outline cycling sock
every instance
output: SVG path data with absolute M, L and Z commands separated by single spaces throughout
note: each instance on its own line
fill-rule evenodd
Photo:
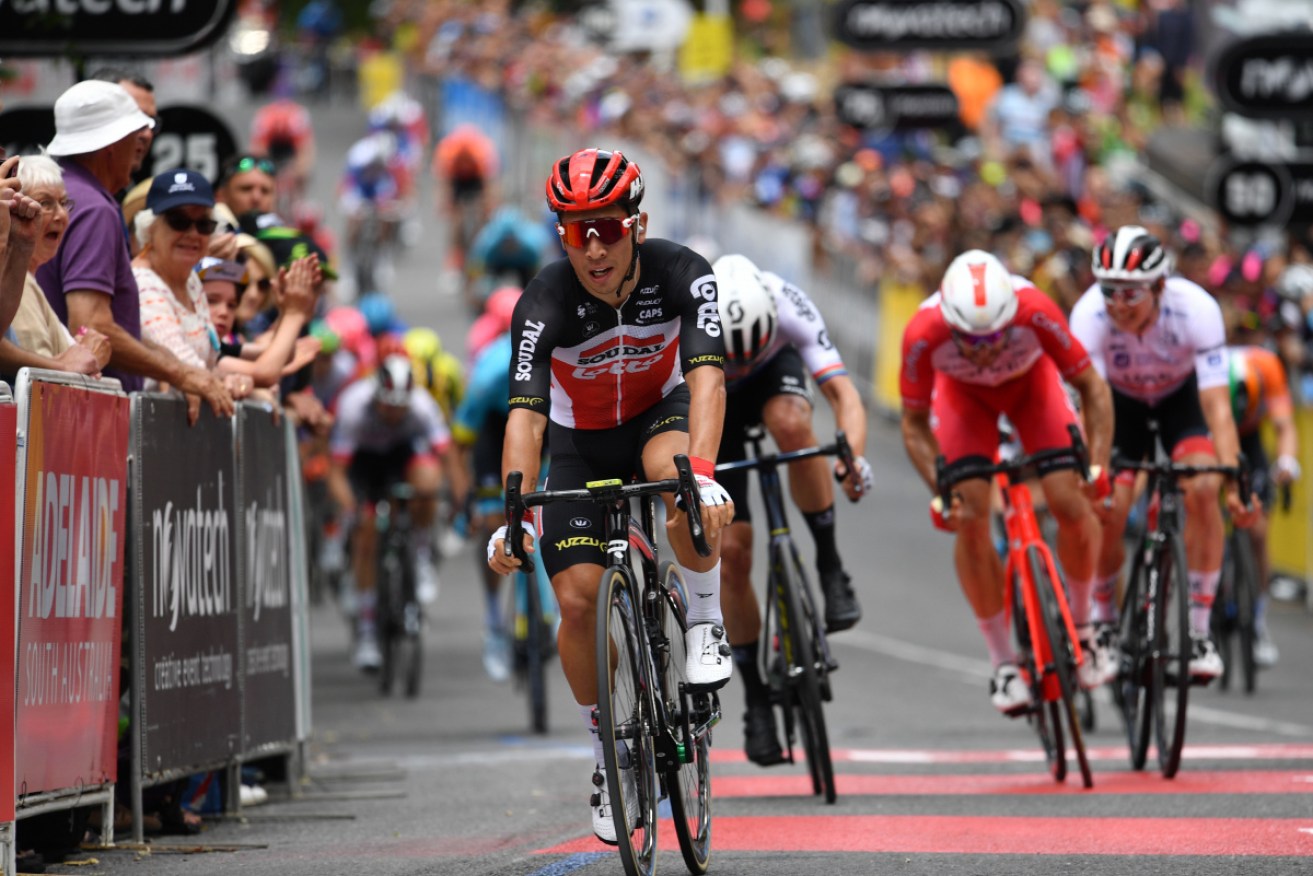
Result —
M 723 623 L 723 616 L 720 601 L 720 564 L 719 559 L 714 567 L 706 572 L 696 572 L 677 564 L 686 584 L 689 600 L 687 619 L 690 625 L 698 623 Z
M 1081 627 L 1088 626 L 1091 622 L 1091 592 L 1095 585 L 1094 579 L 1081 581 L 1070 577 L 1067 582 L 1068 594 L 1068 606 L 1072 621 L 1074 626 Z
M 1258 593 L 1255 598 L 1253 613 L 1253 618 L 1255 630 L 1261 634 L 1266 632 L 1266 615 L 1268 598 L 1266 594 Z
M 1091 620 L 1095 623 L 1116 623 L 1118 619 L 1118 608 L 1116 600 L 1116 585 L 1119 574 L 1103 577 L 1096 577 L 1093 582 L 1092 604 Z
M 1017 660 L 1016 654 L 1011 642 L 1007 610 L 1003 610 L 988 618 L 977 618 L 978 624 L 986 643 L 991 662 L 995 668 L 1004 663 L 1016 664 Z
M 769 688 L 761 677 L 758 661 L 759 643 L 755 640 L 748 644 L 732 646 L 732 655 L 737 673 L 744 683 L 746 704 L 750 706 L 769 703 Z
M 594 705 L 578 705 L 579 712 L 589 733 L 595 757 L 595 764 L 600 769 L 604 764 L 604 751 L 598 727 L 593 716 L 598 707 Z
M 1190 589 L 1190 621 L 1191 633 L 1196 636 L 1205 636 L 1209 635 L 1212 606 L 1220 578 L 1221 569 L 1208 572 L 1189 570 L 1188 577 Z
M 485 598 L 485 615 L 487 627 L 490 631 L 500 631 L 503 627 L 503 620 L 501 614 L 501 605 L 498 591 L 490 590 L 485 588 L 484 592 Z
M 815 543 L 817 556 L 817 568 L 822 575 L 841 568 L 842 562 L 837 550 L 835 522 L 835 508 L 832 503 L 829 507 L 818 512 L 804 512 L 803 517 Z

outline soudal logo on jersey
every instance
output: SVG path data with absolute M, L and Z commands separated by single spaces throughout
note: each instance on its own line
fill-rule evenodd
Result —
M 536 347 L 546 322 L 526 320 L 517 351 L 516 372 L 514 376 L 516 381 L 530 381 L 532 372 L 532 361 L 536 351 Z
M 583 356 L 577 361 L 580 366 L 592 365 L 613 359 L 621 355 L 628 357 L 641 357 L 661 352 L 664 347 L 663 342 L 649 345 L 642 346 L 627 344 L 610 348 L 594 355 Z

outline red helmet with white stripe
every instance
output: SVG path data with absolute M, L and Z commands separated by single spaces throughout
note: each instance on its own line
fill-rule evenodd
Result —
M 549 206 L 555 213 L 580 212 L 601 208 L 613 204 L 620 204 L 630 216 L 637 212 L 644 190 L 642 176 L 637 164 L 630 162 L 620 151 L 608 151 L 591 148 L 578 151 L 559 160 L 554 166 L 546 185 L 546 195 Z
M 1092 271 L 1097 281 L 1101 283 L 1143 284 L 1150 285 L 1168 274 L 1172 266 L 1169 254 L 1158 239 L 1141 226 L 1123 226 L 1107 236 L 1093 252 Z
M 940 285 L 940 307 L 944 318 L 953 329 L 973 336 L 988 335 L 1002 330 L 1012 323 L 1018 308 L 1018 299 L 1009 271 L 995 256 L 981 250 L 971 250 L 959 255 L 949 266 Z

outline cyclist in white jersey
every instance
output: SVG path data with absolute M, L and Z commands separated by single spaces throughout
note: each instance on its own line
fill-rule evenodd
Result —
M 1079 300 L 1071 312 L 1071 327 L 1112 389 L 1115 421 L 1114 445 L 1125 458 L 1142 459 L 1153 455 L 1146 423 L 1158 420 L 1162 444 L 1176 462 L 1200 465 L 1237 464 L 1239 441 L 1230 403 L 1228 356 L 1220 305 L 1202 288 L 1180 276 L 1170 276 L 1171 258 L 1158 240 L 1140 226 L 1123 226 L 1093 251 L 1093 272 L 1097 281 Z M 1185 539 L 1191 605 L 1190 622 L 1194 650 L 1190 673 L 1205 684 L 1222 673 L 1222 660 L 1209 636 L 1209 617 L 1222 566 L 1224 524 L 1218 500 L 1220 475 L 1200 475 L 1185 481 Z M 1110 643 L 1117 616 L 1114 587 L 1124 559 L 1123 531 L 1133 496 L 1133 472 L 1118 475 L 1110 506 L 1104 508 L 1104 527 L 1095 592 L 1094 619 L 1102 625 L 1102 640 Z M 1248 526 L 1257 509 L 1243 506 L 1234 480 L 1226 488 L 1227 507 L 1237 525 Z

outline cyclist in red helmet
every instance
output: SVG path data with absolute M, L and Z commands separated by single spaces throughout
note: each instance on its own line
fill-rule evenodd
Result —
M 710 558 L 700 558 L 693 549 L 683 516 L 667 496 L 668 536 L 689 592 L 686 675 L 690 685 L 713 690 L 729 681 L 732 664 L 720 606 L 719 532 L 733 517 L 733 503 L 712 475 L 725 411 L 724 352 L 714 273 L 705 258 L 680 244 L 646 237 L 647 215 L 640 210 L 644 182 L 638 167 L 618 151 L 584 149 L 557 161 L 545 190 L 567 257 L 545 266 L 527 286 L 514 311 L 512 326 L 511 400 L 503 454 L 503 471 L 524 471 L 526 490 L 536 489 L 542 440 L 547 433 L 552 451 L 551 489 L 583 488 L 587 481 L 636 475 L 654 479 L 675 477 L 674 455 L 689 454 L 699 484 L 705 527 L 714 551 Z M 594 647 L 598 586 L 605 559 L 602 507 L 587 503 L 562 503 L 545 507 L 538 521 L 542 558 L 562 610 L 558 645 L 562 666 L 594 744 L 596 768 L 590 789 L 594 832 L 606 843 L 617 841 L 593 713 L 598 699 Z M 489 540 L 490 568 L 503 575 L 512 572 L 520 562 L 504 555 L 505 526 Z M 632 789 L 632 776 L 621 783 Z

